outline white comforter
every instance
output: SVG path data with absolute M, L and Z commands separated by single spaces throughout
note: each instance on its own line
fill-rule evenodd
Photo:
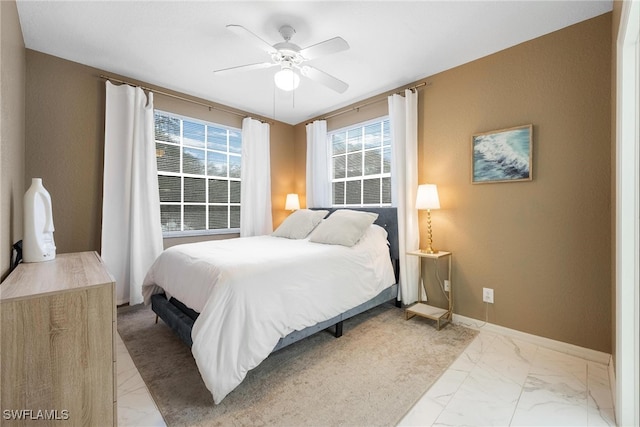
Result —
M 192 352 L 205 383 L 217 404 L 244 379 L 247 373 L 267 357 L 281 338 L 292 332 L 331 318 L 370 299 L 395 282 L 388 249 L 385 230 L 373 224 L 363 238 L 351 248 L 269 236 L 263 236 L 214 241 L 175 246 L 164 251 L 152 266 L 143 283 L 144 302 L 149 304 L 151 295 L 164 291 L 200 313 L 192 331 Z

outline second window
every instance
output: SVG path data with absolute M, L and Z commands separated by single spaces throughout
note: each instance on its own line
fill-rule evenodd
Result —
M 361 124 L 329 132 L 328 135 L 331 153 L 332 202 L 334 206 L 383 206 L 391 204 L 391 145 L 390 126 L 388 118 L 383 118 Z

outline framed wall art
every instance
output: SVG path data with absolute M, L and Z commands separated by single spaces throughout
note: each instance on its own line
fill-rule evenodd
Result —
M 520 126 L 472 135 L 472 184 L 486 183 L 526 181 L 532 180 L 532 132 L 533 124 Z

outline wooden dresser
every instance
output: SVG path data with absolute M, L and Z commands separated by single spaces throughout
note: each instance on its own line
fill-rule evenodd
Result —
M 60 254 L 52 261 L 21 264 L 0 285 L 0 424 L 8 426 L 45 425 L 86 426 L 117 425 L 116 404 L 117 387 L 115 338 L 116 328 L 115 283 L 98 254 L 94 252 Z

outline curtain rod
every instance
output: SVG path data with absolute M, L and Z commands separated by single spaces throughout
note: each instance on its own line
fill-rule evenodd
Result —
M 150 88 L 144 86 L 129 82 L 104 75 L 101 74 L 99 77 L 103 79 L 135 87 L 139 87 L 143 90 L 148 91 L 159 94 L 176 99 L 195 104 L 206 107 L 210 110 L 216 110 L 238 116 L 245 118 L 250 116 L 246 114 L 241 113 L 223 108 L 204 103 L 191 99 L 159 90 Z M 256 119 L 264 123 L 273 124 L 273 122 L 261 119 Z
M 324 120 L 338 116 L 370 105 L 381 102 L 385 99 L 383 97 L 378 99 L 372 100 L 362 104 L 357 105 L 353 107 L 343 110 L 324 116 L 316 120 Z M 406 90 L 415 90 L 420 87 L 425 86 L 429 86 L 433 83 L 427 82 L 423 82 L 416 85 L 396 92 L 393 94 L 402 94 Z

